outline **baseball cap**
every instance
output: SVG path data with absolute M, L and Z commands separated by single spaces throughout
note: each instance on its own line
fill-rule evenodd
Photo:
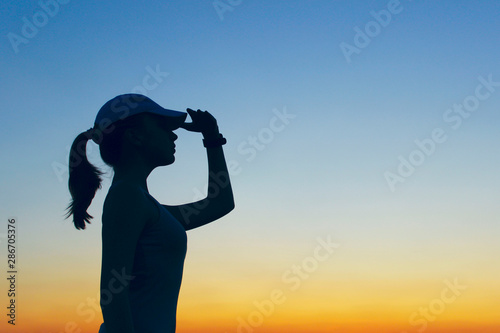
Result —
M 93 132 L 100 132 L 104 131 L 114 123 L 132 116 L 143 113 L 150 113 L 170 118 L 175 128 L 179 127 L 185 120 L 188 113 L 164 108 L 149 98 L 143 95 L 130 93 L 119 95 L 110 100 L 103 105 L 95 118 Z M 93 135 L 93 139 L 97 144 L 96 135 Z

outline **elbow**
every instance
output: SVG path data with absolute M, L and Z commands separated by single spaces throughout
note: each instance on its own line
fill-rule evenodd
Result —
M 207 212 L 208 219 L 211 221 L 214 221 L 223 217 L 230 213 L 235 207 L 234 199 L 232 193 L 223 193 L 223 195 L 219 195 L 216 200 L 212 201 L 212 205 L 209 205 L 210 209 Z
M 227 212 L 226 214 L 232 211 L 235 207 L 235 203 L 233 194 L 231 192 L 231 194 L 227 201 Z
M 233 199 L 229 205 L 228 205 L 226 214 L 230 213 L 233 209 L 234 211 L 235 205 L 234 201 Z
M 230 213 L 235 207 L 235 203 L 233 197 L 231 196 L 230 200 L 227 200 L 223 206 L 221 208 L 220 213 L 220 217 L 222 217 Z

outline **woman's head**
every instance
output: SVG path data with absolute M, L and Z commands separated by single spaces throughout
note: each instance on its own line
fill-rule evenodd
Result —
M 174 142 L 178 137 L 172 132 L 183 123 L 186 117 L 186 113 L 164 109 L 160 106 L 145 96 L 134 94 L 127 94 L 118 96 L 109 101 L 102 107 L 97 116 L 93 128 L 77 136 L 72 145 L 69 158 L 69 176 L 68 185 L 72 198 L 66 217 L 72 216 L 76 229 L 85 229 L 86 223 L 90 223 L 92 216 L 88 214 L 87 210 L 97 191 L 101 186 L 101 178 L 102 172 L 89 162 L 86 155 L 86 145 L 90 138 L 99 145 L 101 159 L 115 170 L 121 167 L 126 167 L 128 162 L 139 160 L 152 169 L 158 166 L 167 165 L 174 162 L 175 146 Z
M 173 110 L 165 109 L 147 97 L 139 94 L 124 94 L 116 97 L 104 104 L 97 114 L 92 132 L 92 139 L 101 146 L 101 156 L 108 165 L 115 167 L 119 162 L 119 158 L 123 149 L 122 143 L 128 144 L 132 144 L 132 147 L 143 144 L 144 135 L 157 133 L 157 128 L 156 124 L 160 124 L 164 129 L 173 130 L 179 127 L 186 119 L 187 113 Z
M 139 159 L 146 165 L 152 169 L 158 166 L 168 165 L 174 162 L 175 145 L 174 142 L 178 137 L 173 131 L 178 128 L 178 124 L 167 117 L 146 112 L 128 118 L 115 123 L 113 130 L 103 134 L 99 145 L 100 149 L 100 155 L 104 162 L 115 169 L 125 166 L 132 157 L 135 160 Z

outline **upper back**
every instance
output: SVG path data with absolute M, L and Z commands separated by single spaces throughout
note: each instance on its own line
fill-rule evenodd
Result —
M 124 267 L 129 273 L 132 269 L 137 242 L 146 224 L 154 219 L 157 210 L 153 203 L 147 198 L 145 192 L 139 187 L 126 182 L 121 182 L 112 186 L 107 195 L 104 203 L 102 219 L 102 263 L 103 273 L 106 274 L 114 270 L 120 271 Z

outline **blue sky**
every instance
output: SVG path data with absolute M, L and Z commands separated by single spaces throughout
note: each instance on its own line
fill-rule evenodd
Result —
M 1 1 L 1 70 L 2 130 L 0 134 L 2 187 L 0 212 L 3 216 L 18 216 L 21 224 L 21 241 L 26 242 L 26 251 L 55 255 L 59 247 L 71 244 L 82 251 L 89 243 L 99 247 L 99 216 L 108 182 L 90 207 L 96 221 L 87 231 L 78 233 L 62 216 L 69 199 L 66 173 L 59 168 L 66 164 L 69 146 L 76 135 L 92 126 L 97 111 L 108 99 L 144 86 L 145 79 L 153 70 L 160 74 L 145 81 L 155 86 L 146 94 L 166 108 L 184 110 L 188 107 L 206 109 L 216 116 L 222 133 L 227 137 L 226 156 L 242 168 L 233 178 L 237 209 L 219 224 L 192 233 L 193 246 L 201 248 L 216 240 L 229 247 L 245 242 L 263 251 L 277 242 L 291 249 L 321 233 L 331 233 L 355 252 L 380 247 L 390 251 L 399 246 L 403 253 L 425 245 L 435 249 L 448 244 L 458 251 L 461 245 L 485 255 L 497 249 L 498 227 L 500 87 L 496 87 L 456 131 L 442 118 L 448 108 L 474 94 L 482 76 L 500 82 L 499 50 L 500 8 L 498 1 L 400 1 L 398 14 L 392 14 L 391 21 L 348 63 L 339 45 L 343 42 L 354 45 L 355 27 L 362 29 L 375 18 L 369 12 L 386 10 L 388 1 L 243 1 L 222 14 L 222 21 L 211 1 L 70 1 L 59 8 L 27 43 L 18 45 L 17 54 L 8 37 L 10 32 L 21 36 L 25 17 L 30 21 L 43 9 L 38 2 Z M 200 136 L 180 131 L 176 164 L 154 171 L 149 180 L 151 194 L 167 204 L 192 201 L 195 188 L 203 189 L 206 179 L 206 162 Z M 392 192 L 383 175 L 387 170 L 396 174 L 400 156 L 407 158 L 417 147 L 414 141 L 428 139 L 435 128 L 442 128 L 448 138 Z M 293 115 L 250 162 L 238 147 L 250 147 L 249 136 L 265 136 L 277 112 Z M 95 144 L 89 143 L 89 158 L 102 166 Z M 46 245 L 46 239 L 56 240 L 54 245 Z M 98 249 L 91 258 L 99 260 Z
M 248 169 L 279 166 L 288 158 L 285 170 L 318 168 L 322 181 L 338 177 L 340 169 L 348 173 L 380 172 L 397 162 L 397 155 L 411 152 L 413 140 L 428 136 L 433 128 L 445 126 L 442 117 L 445 110 L 474 92 L 479 76 L 498 75 L 496 31 L 499 6 L 495 1 L 483 1 L 480 6 L 470 1 L 402 1 L 398 7 L 402 8 L 359 55 L 352 55 L 352 63 L 347 63 L 338 44 L 342 42 L 353 44 L 354 27 L 363 27 L 374 18 L 369 13 L 385 9 L 388 2 L 309 1 L 244 2 L 223 13 L 222 21 L 210 1 L 169 2 L 151 1 L 146 5 L 134 1 L 100 3 L 71 1 L 60 5 L 58 10 L 28 43 L 18 45 L 19 52 L 15 54 L 7 33 L 22 35 L 23 17 L 33 20 L 33 15 L 42 10 L 39 3 L 2 3 L 2 97 L 4 108 L 1 118 L 4 125 L 2 147 L 16 162 L 15 180 L 21 184 L 27 172 L 33 177 L 42 171 L 50 184 L 51 165 L 40 161 L 65 160 L 65 148 L 77 133 L 91 127 L 98 108 L 109 98 L 142 85 L 149 68 L 164 73 L 155 89 L 146 93 L 166 107 L 184 109 L 189 107 L 209 109 L 217 116 L 230 143 L 227 147 L 228 158 L 234 153 L 234 147 L 249 135 L 258 133 L 273 116 L 272 109 L 286 109 L 297 116 Z M 474 150 L 483 143 L 494 145 L 495 134 L 492 127 L 498 119 L 498 97 L 495 92 L 458 131 L 452 133 L 442 155 L 432 156 L 424 168 L 447 161 L 444 154 L 460 154 L 460 148 Z M 38 171 L 27 161 L 37 161 Z M 1 167 L 13 172 L 11 163 Z M 495 155 L 487 157 L 497 162 Z

